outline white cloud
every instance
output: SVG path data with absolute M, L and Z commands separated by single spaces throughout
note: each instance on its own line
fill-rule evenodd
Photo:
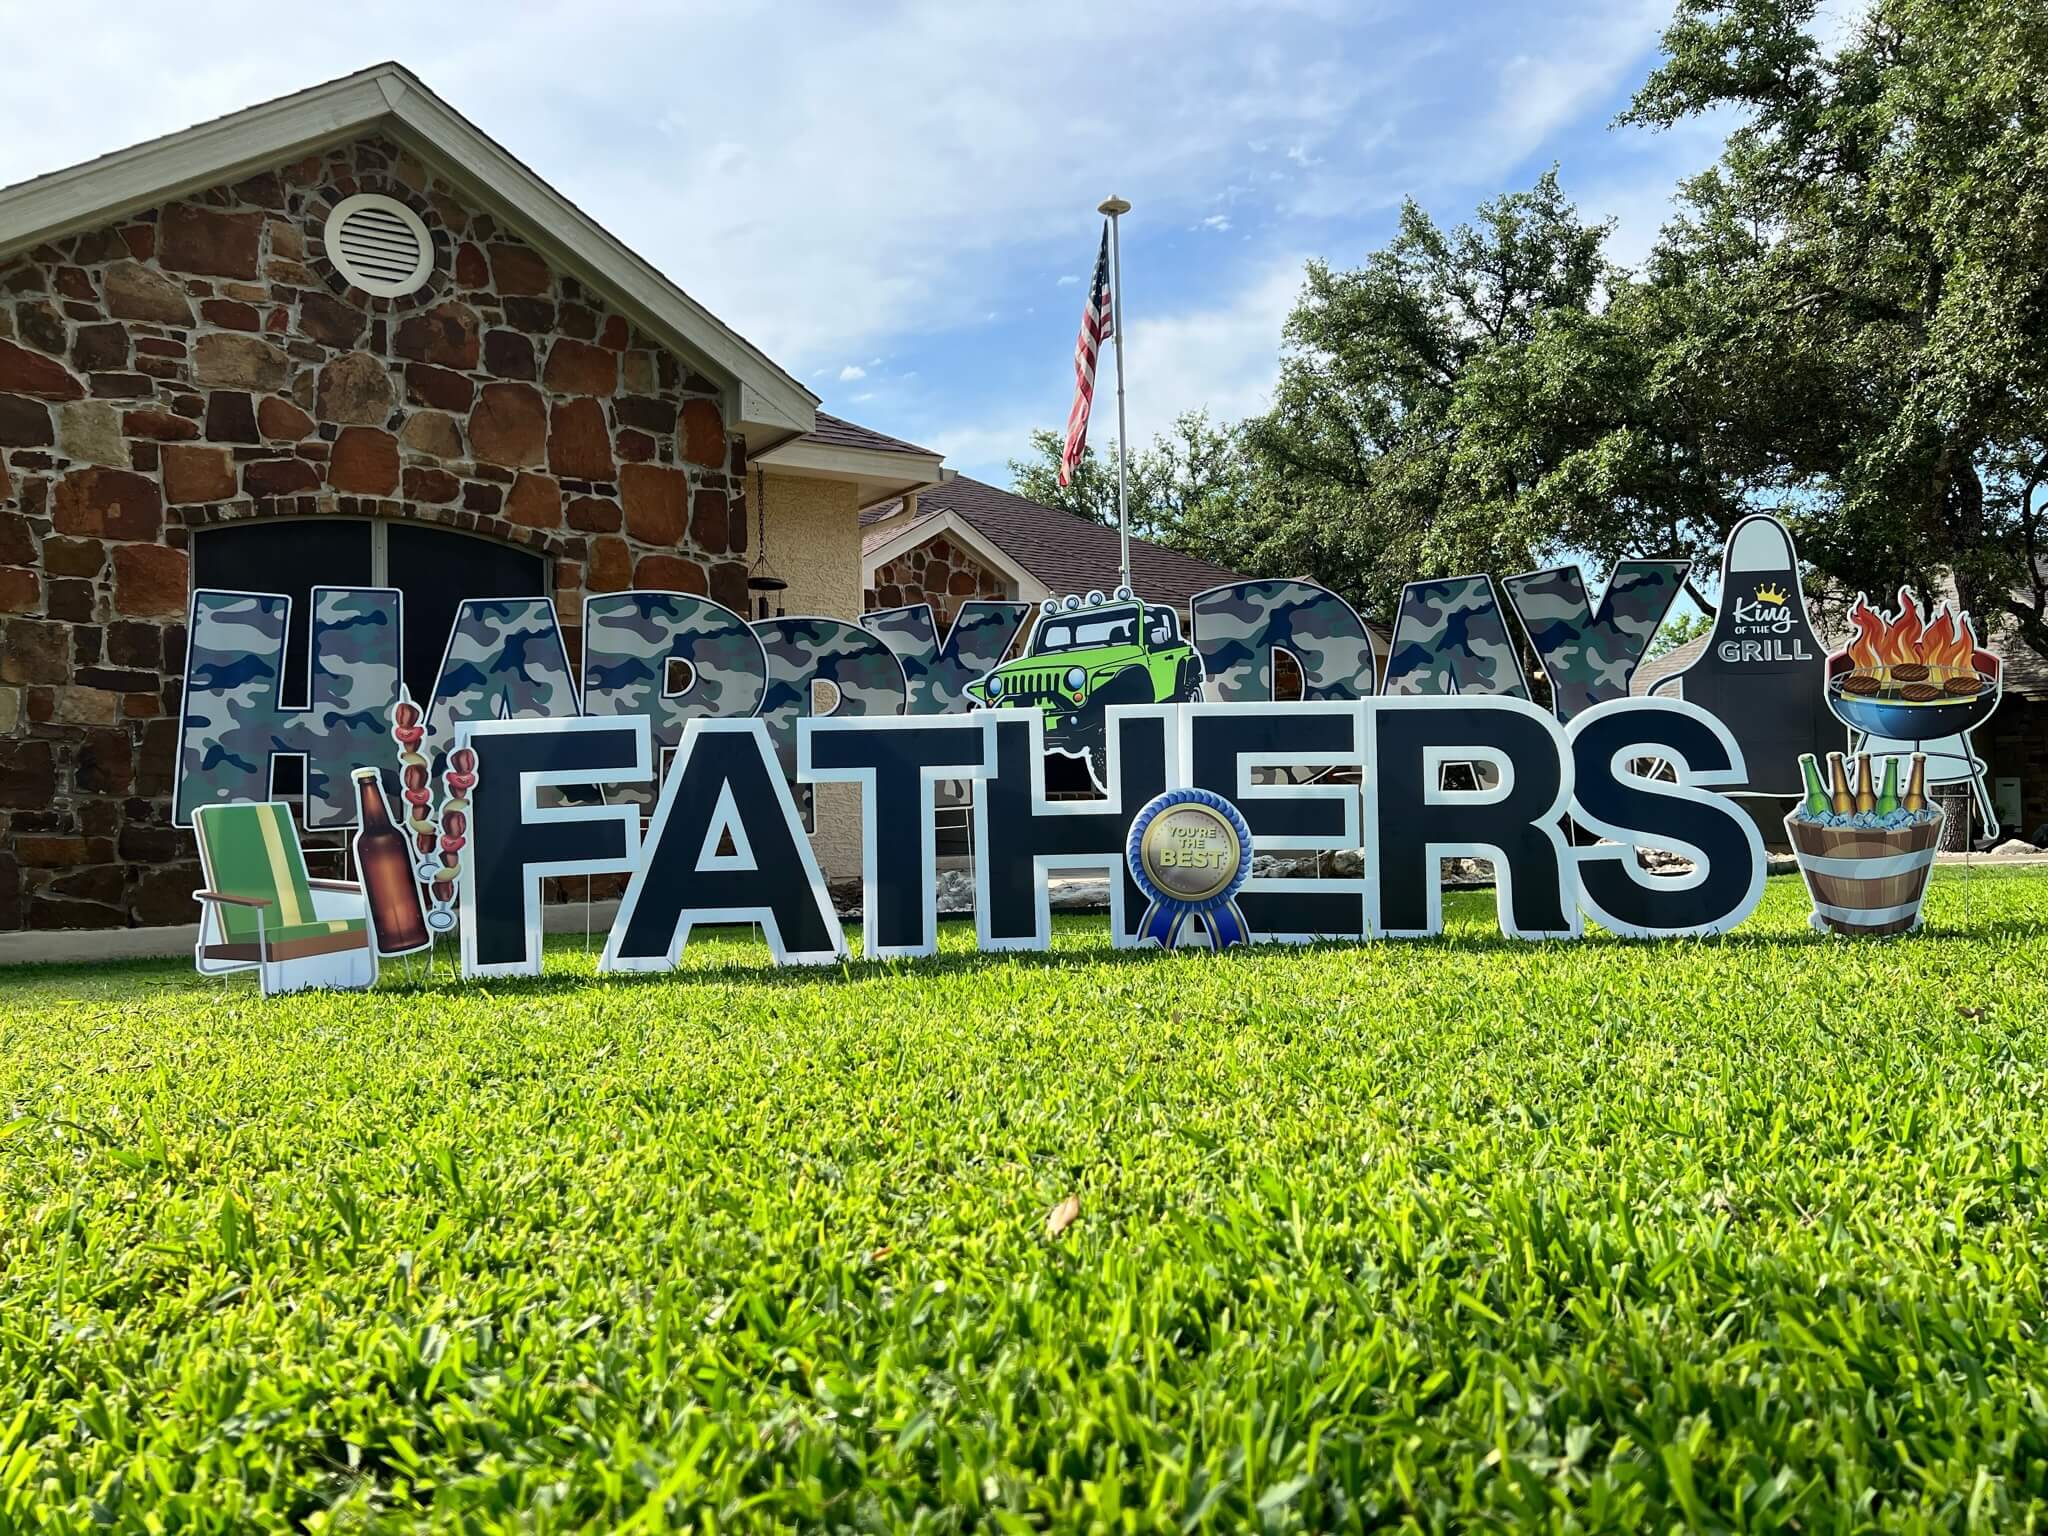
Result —
M 1630 67 L 1654 47 L 1670 14 L 1669 0 L 1609 0 L 1575 25 L 1563 24 L 1545 48 L 1517 53 L 1502 64 L 1497 72 L 1496 107 L 1490 118 L 1472 137 L 1486 162 L 1505 170 L 1550 138 L 1557 130 L 1614 90 Z
M 866 370 L 859 365 L 850 363 L 841 367 L 838 372 L 837 377 L 840 382 L 850 382 L 866 378 Z
M 247 27 L 245 6 L 199 0 L 167 13 L 109 0 L 79 0 L 11 33 L 9 90 L 0 96 L 0 182 L 22 179 L 247 106 L 388 57 L 400 37 L 403 61 L 463 113 L 728 324 L 800 376 L 829 381 L 864 350 L 901 358 L 914 338 L 938 389 L 995 314 L 1014 327 L 1049 269 L 1063 289 L 1087 280 L 1062 268 L 1094 251 L 1097 199 L 1115 188 L 1139 205 L 1123 231 L 1127 258 L 1161 259 L 1191 225 L 1243 242 L 1187 242 L 1212 269 L 1182 276 L 1192 299 L 1174 329 L 1132 336 L 1200 354 L 1201 369 L 1171 392 L 1239 399 L 1253 364 L 1231 341 L 1261 283 L 1239 291 L 1232 265 L 1312 249 L 1346 261 L 1378 241 L 1371 221 L 1403 193 L 1468 200 L 1597 106 L 1648 53 L 1670 0 L 1562 0 L 1549 7 L 1494 0 L 1453 8 L 1411 0 L 1135 0 L 1122 8 L 1059 0 L 1028 7 L 963 7 L 951 0 L 905 0 L 885 9 L 796 0 L 631 6 L 632 43 L 586 74 L 560 70 L 565 13 L 556 7 L 357 0 L 346 27 L 319 34 Z M 1145 60 L 1104 80 L 1071 67 L 1075 57 Z M 689 70 L 687 91 L 675 89 L 677 60 L 745 60 L 748 68 Z M 958 389 L 991 421 L 1024 417 Z M 186 60 L 191 36 L 214 39 L 203 59 Z M 917 90 L 869 89 L 874 81 L 909 78 Z M 1260 345 L 1261 368 L 1277 350 L 1277 327 Z M 1831 15 L 1869 0 L 1825 0 Z
M 404 62 L 463 113 L 726 322 L 787 366 L 804 369 L 860 340 L 936 329 L 984 313 L 997 282 L 1022 263 L 1088 239 L 1106 174 L 1145 200 L 1149 217 L 1185 216 L 1215 184 L 1217 167 L 1253 132 L 1296 138 L 1324 132 L 1373 89 L 1377 65 L 1335 0 L 1148 0 L 1108 10 L 1083 0 L 1010 8 L 910 0 L 884 13 L 823 3 L 712 0 L 686 8 L 635 6 L 632 47 L 609 51 L 597 72 L 562 72 L 564 11 L 457 0 L 428 8 L 364 0 L 313 49 L 298 28 L 249 29 L 244 6 L 197 0 L 173 13 L 83 0 L 11 33 L 9 88 L 0 101 L 0 182 L 22 179 L 259 102 L 388 57 L 399 37 Z M 1146 68 L 1121 71 L 1113 90 L 1072 60 L 1145 56 Z M 750 60 L 750 68 L 694 69 L 679 100 L 678 60 Z M 205 59 L 163 69 L 195 35 L 216 40 Z M 917 90 L 867 89 L 873 81 L 910 78 Z
M 1326 153 L 1311 160 L 1285 150 L 1291 169 L 1276 172 L 1281 206 L 1295 216 L 1328 219 L 1391 206 L 1410 194 L 1428 203 L 1451 193 L 1463 204 L 1474 189 L 1491 196 L 1511 171 L 1555 145 L 1560 134 L 1594 112 L 1604 121 L 1606 101 L 1634 74 L 1646 71 L 1670 11 L 1670 0 L 1579 0 L 1572 5 L 1524 6 L 1505 14 L 1488 7 L 1439 8 L 1421 23 L 1422 35 L 1400 59 L 1395 81 L 1361 111 L 1345 116 L 1338 133 L 1314 140 Z
M 1028 450 L 1031 430 L 1047 425 L 1046 421 L 1021 414 L 998 422 L 954 428 L 925 434 L 921 441 L 941 454 L 949 465 L 999 484 L 1007 484 L 1008 478 L 1004 467 L 1011 458 L 1024 458 Z
M 1303 259 L 1290 256 L 1255 273 L 1226 303 L 1153 318 L 1138 318 L 1129 323 L 1126 405 L 1133 445 L 1148 443 L 1184 411 L 1203 408 L 1218 422 L 1231 422 L 1266 409 L 1277 373 L 1283 326 L 1301 287 Z M 1106 396 L 1098 394 L 1098 411 Z
M 1873 9 L 1874 0 L 1820 0 L 1810 30 L 1826 51 L 1832 55 L 1853 40 L 1857 30 Z
M 1283 324 L 1297 297 L 1302 279 L 1302 257 L 1287 257 L 1252 272 L 1226 302 L 1133 321 L 1129 325 L 1126 407 L 1132 445 L 1148 444 L 1184 411 L 1203 409 L 1218 423 L 1233 422 L 1266 409 L 1277 374 Z M 921 438 L 963 471 L 1006 482 L 1006 461 L 1026 454 L 1032 428 L 1061 426 L 1071 402 L 1068 380 L 1058 378 L 1028 401 L 1009 403 L 980 423 L 924 434 Z M 1104 449 L 1117 434 L 1113 359 L 1105 353 L 1100 365 L 1089 440 Z

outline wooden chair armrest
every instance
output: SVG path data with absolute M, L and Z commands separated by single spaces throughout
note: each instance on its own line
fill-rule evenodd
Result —
M 270 899 L 250 897 L 205 890 L 193 892 L 195 900 L 219 902 L 251 907 L 262 908 L 274 905 Z
M 364 888 L 359 882 L 313 879 L 306 881 L 310 889 L 360 894 Z

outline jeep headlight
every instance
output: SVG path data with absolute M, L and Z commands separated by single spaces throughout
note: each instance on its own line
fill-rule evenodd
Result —
M 992 675 L 987 679 L 986 688 L 987 696 L 991 699 L 999 698 L 1003 691 L 1003 679 L 998 675 Z
M 1065 680 L 1068 690 L 1077 693 L 1083 689 L 1087 681 L 1087 675 L 1081 667 L 1073 667 L 1066 673 Z

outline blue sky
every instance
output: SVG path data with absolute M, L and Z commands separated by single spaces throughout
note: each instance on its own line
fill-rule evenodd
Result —
M 1554 160 L 1581 210 L 1618 219 L 1614 254 L 1639 259 L 1669 211 L 1670 187 L 1714 158 L 1719 130 L 1708 124 L 1659 135 L 1608 126 L 1652 63 L 1670 0 L 1573 0 L 1564 4 L 1284 0 L 1269 4 L 745 4 L 349 6 L 305 13 L 331 19 L 297 34 L 209 0 L 169 10 L 6 1 L 13 66 L 0 113 L 0 181 L 14 181 L 393 56 L 824 398 L 826 409 L 936 448 L 957 468 L 1001 481 L 1030 428 L 1061 423 L 1071 396 L 1070 356 L 1105 193 L 1131 199 L 1124 240 L 1132 439 L 1141 442 L 1188 407 L 1231 419 L 1261 408 L 1273 378 L 1281 326 L 1308 256 L 1350 266 L 1386 238 L 1405 194 L 1450 223 L 1493 192 L 1527 185 Z

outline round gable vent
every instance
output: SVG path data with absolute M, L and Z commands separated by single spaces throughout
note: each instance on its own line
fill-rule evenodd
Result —
M 358 194 L 343 199 L 329 214 L 323 235 L 328 258 L 351 284 L 368 294 L 381 297 L 402 297 L 423 287 L 433 268 L 434 253 L 432 238 L 419 217 L 402 203 L 382 195 Z

